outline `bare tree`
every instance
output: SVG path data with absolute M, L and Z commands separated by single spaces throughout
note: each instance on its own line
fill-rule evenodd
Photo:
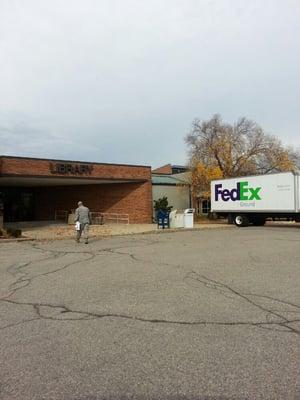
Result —
M 191 133 L 186 138 L 190 153 L 190 162 L 192 170 L 196 165 L 200 163 L 206 167 L 218 167 L 222 173 L 223 177 L 227 177 L 283 171 L 295 169 L 299 164 L 300 157 L 298 152 L 291 148 L 284 147 L 280 140 L 274 136 L 266 134 L 257 123 L 243 117 L 232 125 L 223 122 L 220 115 L 216 114 L 210 119 L 206 121 L 194 120 Z

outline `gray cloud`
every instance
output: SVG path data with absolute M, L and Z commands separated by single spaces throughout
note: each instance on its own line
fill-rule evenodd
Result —
M 0 136 L 1 142 L 0 153 L 110 162 L 142 163 L 156 165 L 167 162 L 185 163 L 186 151 L 183 139 L 195 117 L 206 118 L 217 111 L 230 122 L 243 115 L 258 121 L 268 132 L 276 134 L 287 144 L 300 145 L 298 104 L 300 99 L 299 67 L 300 61 L 300 3 L 296 0 L 251 1 L 231 0 L 208 1 L 204 0 L 170 0 L 145 2 L 136 0 L 33 0 L 0 0 Z

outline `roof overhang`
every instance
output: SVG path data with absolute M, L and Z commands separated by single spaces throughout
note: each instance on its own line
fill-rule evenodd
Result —
M 146 180 L 126 179 L 118 179 L 82 177 L 43 177 L 21 176 L 0 176 L 0 186 L 24 187 L 59 186 L 89 185 L 109 184 L 132 183 L 142 183 Z

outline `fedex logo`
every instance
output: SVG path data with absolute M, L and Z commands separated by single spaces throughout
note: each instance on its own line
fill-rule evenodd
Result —
M 232 189 L 233 190 L 226 189 L 222 189 L 223 184 L 216 184 L 215 187 L 215 201 L 217 201 L 221 198 L 223 201 L 227 201 L 232 200 L 230 201 L 245 200 L 261 200 L 259 193 L 261 189 L 261 187 L 255 187 L 257 188 L 249 187 L 248 186 L 248 182 L 246 181 L 240 181 L 242 182 L 238 182 L 236 188 Z

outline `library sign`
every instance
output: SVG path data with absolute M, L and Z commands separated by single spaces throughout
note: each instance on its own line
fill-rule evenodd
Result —
M 93 167 L 91 164 L 71 163 L 50 163 L 50 171 L 52 174 L 71 175 L 91 175 L 92 171 L 93 171 Z

